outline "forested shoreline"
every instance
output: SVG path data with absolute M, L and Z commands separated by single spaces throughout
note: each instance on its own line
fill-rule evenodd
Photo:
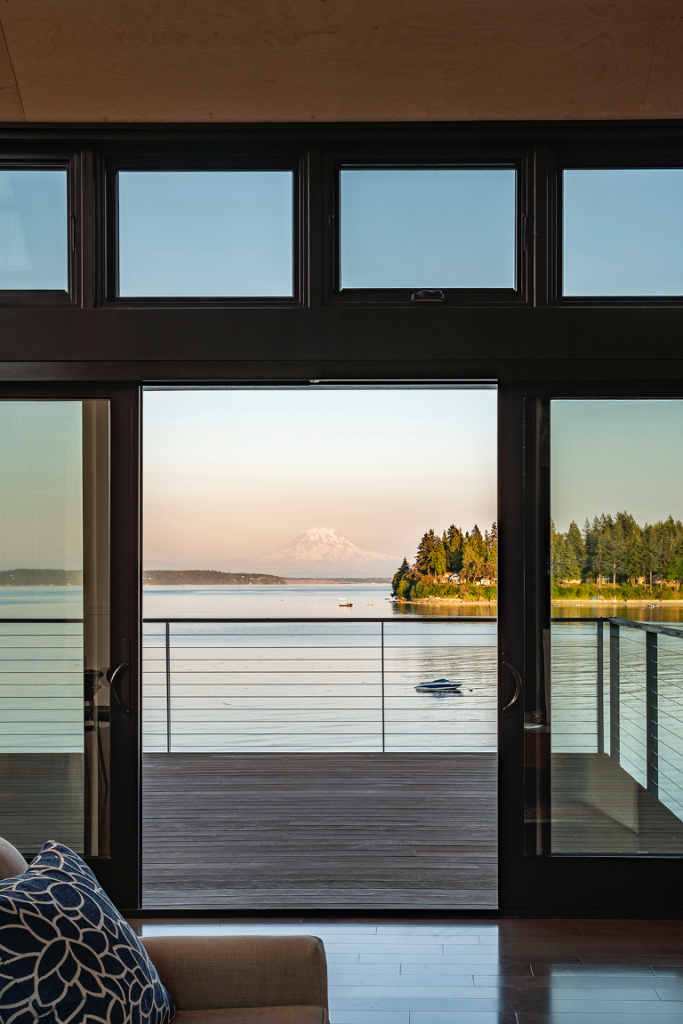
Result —
M 597 516 L 590 522 L 587 518 L 581 530 L 573 520 L 565 534 L 557 530 L 551 521 L 551 549 L 552 597 L 556 599 L 601 597 L 622 600 L 633 600 L 655 596 L 660 599 L 680 599 L 683 576 L 683 524 L 669 516 L 666 520 L 640 526 L 629 512 Z
M 411 601 L 438 597 L 465 600 L 495 600 L 497 595 L 497 525 L 494 521 L 491 528 L 482 534 L 476 523 L 470 532 L 464 532 L 453 524 L 439 536 L 432 528 L 424 534 L 418 546 L 414 562 L 410 563 L 404 558 L 392 580 L 392 595 L 399 601 Z

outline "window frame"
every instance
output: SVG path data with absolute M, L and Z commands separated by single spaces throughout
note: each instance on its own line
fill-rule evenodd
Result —
M 585 144 L 568 147 L 557 147 L 550 176 L 552 184 L 550 191 L 551 203 L 548 238 L 549 267 L 551 284 L 551 304 L 561 306 L 593 306 L 610 307 L 617 306 L 658 307 L 683 306 L 683 295 L 634 296 L 630 295 L 568 296 L 563 295 L 564 205 L 563 176 L 565 170 L 628 170 L 683 169 L 683 145 L 671 143 L 667 145 L 660 143 L 652 147 L 648 146 L 644 154 L 644 148 L 620 145 L 598 146 Z
M 80 208 L 83 195 L 83 154 L 70 150 L 53 149 L 36 146 L 28 148 L 17 149 L 9 148 L 0 153 L 0 171 L 25 170 L 58 170 L 66 172 L 67 233 L 65 240 L 67 251 L 67 289 L 0 289 L 0 307 L 69 306 L 82 304 L 84 291 L 83 262 L 84 219 Z
M 323 187 L 322 191 L 323 221 L 327 223 L 327 245 L 323 247 L 322 268 L 324 286 L 323 302 L 335 305 L 411 307 L 430 304 L 445 307 L 472 306 L 515 306 L 530 302 L 531 211 L 529 202 L 530 168 L 529 154 L 520 143 L 459 146 L 449 144 L 435 145 L 431 139 L 427 145 L 367 147 L 352 146 L 330 149 L 322 159 Z M 444 298 L 436 303 L 424 303 L 412 300 L 412 294 L 428 285 L 417 283 L 409 288 L 340 288 L 341 254 L 341 170 L 387 170 L 478 169 L 514 169 L 516 174 L 515 215 L 515 288 L 441 288 Z
M 201 157 L 184 147 L 127 150 L 109 145 L 103 154 L 101 164 L 100 214 L 104 237 L 99 247 L 100 264 L 96 271 L 99 285 L 100 305 L 133 308 L 209 307 L 295 307 L 307 304 L 308 284 L 305 268 L 308 262 L 307 197 L 307 177 L 305 173 L 305 156 L 300 147 L 281 148 L 254 146 L 227 149 L 220 147 L 204 147 Z M 119 290 L 118 172 L 134 171 L 250 171 L 280 170 L 292 172 L 292 274 L 292 296 L 120 296 Z

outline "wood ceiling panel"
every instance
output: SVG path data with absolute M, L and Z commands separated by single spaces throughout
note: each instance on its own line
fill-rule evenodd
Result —
M 598 3 L 593 0 L 380 0 L 4 0 L 0 14 L 27 118 L 32 121 L 301 121 L 548 119 L 682 117 L 683 95 L 668 79 L 679 75 L 666 39 L 657 31 L 660 0 L 626 0 Z M 655 40 L 660 68 L 648 87 Z
M 24 113 L 12 66 L 2 30 L 0 28 L 0 121 L 25 121 Z
M 651 118 L 670 117 L 669 111 L 675 110 L 683 111 L 683 2 L 676 5 L 667 3 L 668 10 L 674 12 L 662 18 L 659 24 L 654 47 L 645 108 L 645 115 Z M 675 7 L 679 7 L 679 14 L 675 13 Z

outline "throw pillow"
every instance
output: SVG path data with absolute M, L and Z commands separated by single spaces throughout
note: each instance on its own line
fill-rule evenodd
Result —
M 68 848 L 50 840 L 20 876 L 0 882 L 0 1024 L 152 1024 L 167 1024 L 173 1018 L 173 1005 L 141 943 L 102 890 L 88 866 Z
M 3 838 L 0 838 L 0 879 L 8 878 L 22 873 L 29 866 L 23 856 L 13 845 Z

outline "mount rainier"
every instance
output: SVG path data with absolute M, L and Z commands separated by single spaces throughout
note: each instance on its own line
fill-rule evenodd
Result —
M 386 573 L 389 564 L 393 564 L 396 560 L 395 556 L 383 554 L 363 548 L 347 537 L 339 533 L 336 528 L 324 527 L 314 527 L 300 534 L 289 543 L 276 549 L 265 560 L 270 564 L 286 563 L 297 569 L 308 568 L 318 570 L 333 566 L 336 570 L 363 566 L 366 571 L 370 567 L 370 563 L 379 564 L 380 571 Z

